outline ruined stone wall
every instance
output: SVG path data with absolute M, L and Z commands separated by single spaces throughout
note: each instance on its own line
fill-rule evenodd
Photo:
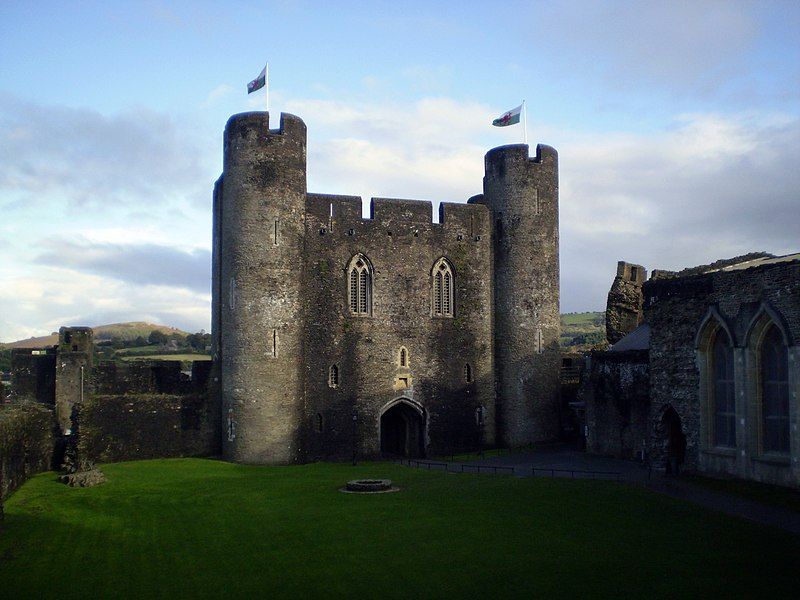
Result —
M 0 405 L 0 502 L 7 497 L 30 477 L 35 474 L 50 469 L 54 450 L 53 423 L 54 419 L 52 410 L 35 402 Z
M 622 352 L 592 352 L 589 370 L 582 382 L 580 397 L 585 402 L 586 422 L 588 427 L 587 450 L 593 453 L 634 459 L 641 450 L 648 450 L 650 413 L 648 351 L 633 350 Z
M 643 299 L 642 286 L 646 278 L 646 270 L 640 265 L 618 261 L 617 274 L 613 282 L 607 298 L 606 317 L 606 336 L 609 343 L 614 344 L 636 328 L 643 321 Z
M 207 456 L 220 454 L 219 405 L 202 394 L 177 395 L 171 394 L 122 394 L 118 395 L 93 395 L 76 406 L 75 418 L 79 457 L 83 460 L 106 462 L 189 456 Z
M 12 349 L 11 370 L 11 388 L 10 401 L 30 400 L 51 406 L 55 405 L 55 390 L 56 352 L 54 348 L 46 349 Z
M 87 391 L 87 385 L 90 378 L 93 365 L 93 332 L 91 328 L 85 327 L 62 327 L 59 331 L 59 343 L 57 347 L 55 399 L 56 417 L 59 427 L 63 433 L 68 434 L 72 428 L 71 416 L 74 405 L 80 402 L 85 398 Z
M 484 195 L 469 200 L 490 207 L 493 231 L 495 303 L 495 354 L 499 432 L 501 440 L 508 446 L 518 446 L 540 441 L 557 439 L 559 432 L 559 383 L 560 351 L 558 193 L 558 156 L 553 148 L 539 144 L 534 158 L 529 158 L 527 145 L 513 145 L 493 149 L 485 155 Z
M 644 287 L 646 320 L 651 326 L 650 349 L 651 410 L 650 423 L 654 431 L 652 453 L 657 456 L 664 451 L 664 439 L 659 434 L 661 416 L 670 404 L 678 412 L 687 441 L 686 463 L 688 467 L 714 472 L 723 472 L 775 483 L 797 485 L 800 480 L 798 465 L 800 450 L 797 401 L 800 378 L 798 371 L 800 359 L 796 344 L 800 334 L 800 263 L 762 265 L 749 269 L 673 278 L 662 278 L 647 282 Z M 777 315 L 789 337 L 789 364 L 792 399 L 791 416 L 792 455 L 784 464 L 769 461 L 759 455 L 757 434 L 758 425 L 757 400 L 752 392 L 757 372 L 753 356 L 746 347 L 746 337 L 753 321 L 765 305 Z M 711 446 L 700 399 L 701 380 L 698 350 L 695 345 L 704 320 L 719 317 L 733 339 L 736 380 L 737 447 L 733 449 L 716 449 Z
M 419 406 L 425 413 L 428 454 L 495 444 L 492 317 L 492 253 L 489 211 L 481 205 L 441 204 L 439 223 L 432 223 L 431 202 L 373 199 L 370 219 L 362 219 L 360 197 L 309 195 L 307 205 L 305 293 L 305 428 L 310 458 L 341 458 L 351 456 L 355 444 L 358 455 L 374 456 L 380 452 L 380 416 L 390 403 L 404 397 Z M 373 267 L 371 315 L 352 315 L 348 304 L 348 264 L 355 255 L 362 254 Z M 453 317 L 432 316 L 432 269 L 440 257 L 450 262 L 455 280 Z M 334 388 L 329 383 L 330 367 L 336 364 L 340 380 Z M 484 410 L 483 428 L 479 427 L 475 412 L 480 405 Z M 407 349 L 407 367 L 400 366 L 400 347 Z M 473 382 L 466 381 L 467 363 Z

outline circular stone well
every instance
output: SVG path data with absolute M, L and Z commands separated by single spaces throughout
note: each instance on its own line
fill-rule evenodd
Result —
M 377 493 L 399 492 L 399 488 L 392 486 L 392 481 L 387 479 L 360 479 L 348 481 L 345 487 L 339 490 L 346 493 L 360 493 L 364 494 Z

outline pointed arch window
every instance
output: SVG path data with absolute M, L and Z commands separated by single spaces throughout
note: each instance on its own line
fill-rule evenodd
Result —
M 409 362 L 407 349 L 405 347 L 401 347 L 399 351 L 398 361 L 400 367 L 408 367 Z
M 338 387 L 339 383 L 339 368 L 337 364 L 332 364 L 329 369 L 329 387 L 334 388 Z
M 764 337 L 760 349 L 761 430 L 762 450 L 766 452 L 788 454 L 790 449 L 789 393 L 788 372 L 788 352 L 778 328 L 772 324 Z
M 348 269 L 349 306 L 351 314 L 365 316 L 371 315 L 372 306 L 372 269 L 370 263 L 364 256 L 359 254 L 353 257 L 350 262 Z
M 452 317 L 454 310 L 454 279 L 452 269 L 450 265 L 446 259 L 442 258 L 435 263 L 432 272 L 432 312 L 434 316 L 443 317 Z
M 715 446 L 731 448 L 736 447 L 736 423 L 733 349 L 727 334 L 722 328 L 718 328 L 714 336 L 711 359 L 711 385 L 713 429 L 713 442 Z
M 473 375 L 472 366 L 468 363 L 466 363 L 464 369 L 464 373 L 465 381 L 468 383 L 472 383 L 473 379 Z

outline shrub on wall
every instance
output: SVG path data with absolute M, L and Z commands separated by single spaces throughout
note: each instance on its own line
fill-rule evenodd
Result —
M 54 450 L 53 415 L 51 410 L 38 403 L 0 404 L 0 499 L 6 498 L 26 480 L 34 474 L 50 469 Z

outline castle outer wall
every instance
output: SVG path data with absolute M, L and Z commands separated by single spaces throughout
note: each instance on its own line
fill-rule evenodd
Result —
M 221 396 L 224 457 L 238 462 L 284 463 L 396 453 L 414 456 L 497 445 L 520 445 L 558 437 L 558 203 L 557 154 L 543 145 L 530 160 L 527 146 L 505 146 L 488 154 L 484 194 L 467 204 L 441 204 L 439 224 L 432 222 L 430 201 L 372 199 L 371 218 L 361 219 L 361 198 L 306 194 L 306 127 L 298 117 L 282 114 L 279 129 L 270 130 L 268 113 L 247 113 L 231 117 L 225 131 L 225 170 L 215 186 L 212 323 L 215 365 L 211 380 Z M 497 223 L 507 220 L 499 258 Z M 503 366 L 495 358 L 502 351 Z

